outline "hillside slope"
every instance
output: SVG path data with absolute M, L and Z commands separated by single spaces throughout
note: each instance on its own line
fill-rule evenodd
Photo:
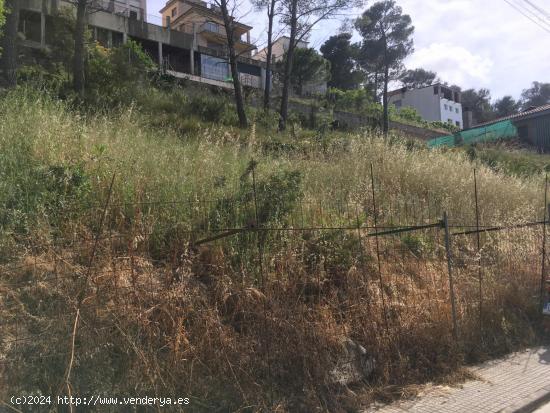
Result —
M 374 391 L 444 377 L 456 372 L 464 363 L 503 353 L 536 340 L 541 228 L 536 227 L 483 236 L 483 277 L 479 271 L 475 236 L 454 237 L 458 340 L 453 330 L 444 236 L 438 223 L 447 211 L 453 230 L 476 226 L 473 169 L 477 168 L 480 225 L 505 225 L 540 220 L 544 213 L 544 181 L 539 174 L 523 179 L 504 175 L 470 161 L 464 153 L 430 151 L 401 137 L 302 130 L 297 125 L 288 135 L 276 133 L 260 115 L 249 131 L 216 124 L 195 124 L 171 107 L 162 110 L 163 117 L 132 106 L 106 114 L 79 114 L 64 103 L 32 91 L 18 90 L 0 98 L 0 215 L 1 287 L 0 315 L 1 399 L 16 393 L 190 397 L 192 411 L 350 411 L 373 397 Z M 374 237 L 373 232 L 415 225 L 426 226 L 417 231 Z M 478 279 L 484 308 L 478 313 Z M 180 96 L 182 106 L 192 104 L 188 97 Z M 344 381 L 356 392 L 347 392 Z

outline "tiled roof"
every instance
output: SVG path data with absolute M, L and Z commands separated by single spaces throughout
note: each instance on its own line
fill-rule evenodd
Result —
M 509 120 L 520 120 L 545 111 L 550 111 L 550 104 L 547 104 L 528 110 L 515 114 L 500 118 L 480 124 L 475 125 L 471 128 L 476 128 L 485 126 L 499 122 Z

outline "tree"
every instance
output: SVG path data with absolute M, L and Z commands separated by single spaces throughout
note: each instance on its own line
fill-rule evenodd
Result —
M 500 118 L 501 117 L 505 117 L 516 113 L 520 110 L 521 103 L 517 101 L 511 96 L 505 96 L 496 101 L 493 105 L 493 111 L 496 117 Z
M 83 96 L 85 89 L 85 63 L 86 47 L 85 40 L 87 24 L 87 14 L 92 0 L 75 0 L 76 10 L 77 8 L 74 35 L 73 72 L 73 89 L 81 96 Z
M 303 87 L 305 83 L 312 82 L 320 82 L 327 81 L 330 76 L 330 70 L 331 66 L 329 61 L 324 58 L 313 48 L 296 48 L 292 66 L 292 71 L 293 75 L 291 80 L 291 84 L 299 95 L 303 95 Z M 284 66 L 287 58 L 287 54 L 285 54 L 284 59 L 277 65 Z
M 295 52 L 298 42 L 304 39 L 316 24 L 321 21 L 335 16 L 340 11 L 354 7 L 361 0 L 281 0 L 279 4 L 279 12 L 283 21 L 289 29 L 289 45 L 284 65 L 282 94 L 280 110 L 279 131 L 285 130 L 288 113 L 289 90 L 291 85 L 293 62 Z
M 368 62 L 377 70 L 382 69 L 383 87 L 383 132 L 387 134 L 389 127 L 388 102 L 388 85 L 391 80 L 397 78 L 400 72 L 403 60 L 413 51 L 413 41 L 411 37 L 414 31 L 410 16 L 402 14 L 402 8 L 397 6 L 394 0 L 385 0 L 376 3 L 368 9 L 356 20 L 355 25 L 363 39 L 361 51 L 364 62 Z
M 231 72 L 234 89 L 234 94 L 237 113 L 239 120 L 239 127 L 244 128 L 248 127 L 248 122 L 245 110 L 242 88 L 238 70 L 237 55 L 235 48 L 235 31 L 237 22 L 235 18 L 235 12 L 239 5 L 236 0 L 231 3 L 228 3 L 232 0 L 214 0 L 214 4 L 220 8 L 226 33 L 226 37 L 229 59 L 229 64 Z
M 329 82 L 329 86 L 343 90 L 347 90 L 356 89 L 363 80 L 362 74 L 357 68 L 357 57 L 359 53 L 359 45 L 351 43 L 352 34 L 348 33 L 343 33 L 332 36 L 321 46 L 320 50 L 324 58 L 330 62 L 331 66 L 331 77 Z
M 264 88 L 264 98 L 263 105 L 265 110 L 269 110 L 270 97 L 272 78 L 271 74 L 272 68 L 272 60 L 273 34 L 274 16 L 275 16 L 277 0 L 254 0 L 253 3 L 257 9 L 266 9 L 267 11 L 268 24 L 267 33 L 266 60 L 266 76 Z
M 434 72 L 420 68 L 416 68 L 418 69 L 407 70 L 401 75 L 399 79 L 403 86 L 412 89 L 420 88 L 429 86 L 439 82 L 437 78 L 437 74 Z
M 4 25 L 5 19 L 4 12 L 5 14 L 4 5 L 4 0 L 0 0 L 0 31 Z
M 4 4 L 6 8 L 5 12 L 7 13 L 5 20 L 5 27 L 4 34 L 2 38 L 2 59 L 3 81 L 7 87 L 12 87 L 16 86 L 17 82 L 18 50 L 17 44 L 19 15 L 19 0 L 6 0 Z
M 462 92 L 461 102 L 464 109 L 472 111 L 474 120 L 474 124 L 479 123 L 483 123 L 494 119 L 495 115 L 491 103 L 491 99 L 490 90 L 481 88 L 477 91 L 473 89 L 469 89 Z
M 550 83 L 544 83 L 535 81 L 530 88 L 523 90 L 522 95 L 523 104 L 522 104 L 524 111 L 534 106 L 535 107 L 544 105 L 550 103 Z

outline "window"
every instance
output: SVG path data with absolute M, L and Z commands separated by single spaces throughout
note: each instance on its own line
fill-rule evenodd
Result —
M 207 32 L 208 31 L 216 33 L 219 33 L 219 26 L 217 23 L 213 22 L 208 22 L 204 23 L 204 28 Z
M 19 25 L 19 32 L 23 33 L 25 37 L 25 40 L 29 40 L 38 43 L 41 41 L 41 18 L 40 13 L 33 12 L 25 10 L 21 10 L 20 14 Z
M 455 121 L 456 126 L 459 127 L 460 127 L 460 122 L 459 121 Z
M 434 95 L 439 95 L 439 86 L 434 86 Z
M 171 12 L 171 16 L 174 17 L 176 16 L 177 12 L 177 7 L 174 7 Z
M 452 124 L 453 122 L 453 120 L 452 119 L 448 119 L 448 121 L 447 122 Z
M 394 103 L 395 107 L 397 108 L 401 108 L 402 106 L 402 100 L 396 100 Z
M 227 62 L 223 59 L 218 58 L 206 55 L 201 55 L 201 76 L 210 79 L 223 81 L 227 81 L 230 76 L 229 66 Z
M 444 106 L 445 111 L 446 110 L 448 110 L 448 106 L 446 103 Z
M 458 114 L 459 113 L 459 109 L 457 108 L 455 108 L 456 113 Z

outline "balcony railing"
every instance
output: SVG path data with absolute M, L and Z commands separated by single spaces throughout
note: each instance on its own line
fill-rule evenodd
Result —
M 262 84 L 261 79 L 260 77 L 244 73 L 240 73 L 239 76 L 242 85 L 259 89 L 262 88 Z
M 142 21 L 146 21 L 147 17 L 143 8 L 138 7 L 131 5 L 127 5 L 126 3 L 116 0 L 93 0 L 90 4 L 90 9 L 94 11 L 101 11 L 124 16 L 133 19 Z

